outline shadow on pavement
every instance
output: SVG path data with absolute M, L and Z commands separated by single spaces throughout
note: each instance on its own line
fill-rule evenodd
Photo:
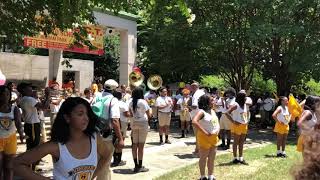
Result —
M 185 142 L 185 143 L 187 146 L 194 145 L 197 143 L 195 142 Z
M 152 145 L 159 145 L 160 147 L 160 143 L 158 142 L 148 142 L 145 144 Z
M 194 154 L 175 154 L 174 156 L 178 157 L 180 159 L 191 159 L 198 158 L 198 156 Z
M 278 158 L 276 155 L 272 154 L 267 154 L 266 153 L 265 158 Z
M 222 163 L 221 163 L 216 166 L 233 166 L 238 164 L 234 164 L 231 160 L 230 162 Z
M 137 173 L 133 172 L 133 169 L 114 169 L 113 172 L 119 174 L 135 174 Z

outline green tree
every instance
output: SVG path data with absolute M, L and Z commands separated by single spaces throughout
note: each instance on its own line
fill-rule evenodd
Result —
M 201 82 L 200 80 L 201 85 L 205 86 L 206 87 L 212 88 L 216 88 L 220 90 L 222 90 L 226 88 L 227 88 L 228 85 L 226 81 L 222 78 L 218 76 L 214 75 L 209 75 L 205 76 L 201 76 Z

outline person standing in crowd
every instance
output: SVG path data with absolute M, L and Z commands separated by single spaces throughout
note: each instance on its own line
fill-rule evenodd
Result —
M 215 113 L 212 109 L 213 105 L 213 98 L 208 95 L 202 95 L 199 99 L 198 105 L 199 110 L 195 116 L 192 121 L 195 127 L 198 129 L 196 134 L 197 138 L 197 142 L 199 149 L 199 155 L 200 157 L 199 162 L 200 176 L 201 174 L 200 180 L 215 180 L 216 178 L 213 173 L 214 167 L 214 162 L 216 154 L 217 144 L 219 140 L 218 136 L 219 132 L 219 121 Z M 205 173 L 206 163 L 208 168 L 208 178 L 205 177 Z
M 281 96 L 279 102 L 280 104 L 274 112 L 272 116 L 273 118 L 276 122 L 274 129 L 274 132 L 277 133 L 277 157 L 287 157 L 285 150 L 286 143 L 287 137 L 289 130 L 289 124 L 291 117 L 291 116 L 288 109 L 288 98 L 283 96 Z
M 118 99 L 119 106 L 120 110 L 120 124 L 123 141 L 125 140 L 128 124 L 128 117 L 130 117 L 129 108 L 128 104 L 122 101 L 122 95 L 123 95 L 120 89 L 116 89 L 113 93 L 113 96 Z M 113 156 L 113 162 L 111 165 L 111 167 L 122 166 L 126 164 L 126 161 L 122 161 L 122 148 L 117 148 L 114 153 Z
M 16 84 L 12 82 L 8 82 L 7 85 L 8 89 L 9 88 L 11 92 L 11 102 L 16 105 L 17 101 L 19 96 L 18 97 L 19 92 L 18 94 L 16 87 Z
M 40 142 L 40 139 L 41 127 L 37 109 L 40 108 L 40 109 L 44 107 L 43 103 L 39 102 L 38 100 L 33 97 L 33 90 L 31 84 L 22 82 L 24 83 L 19 84 L 17 88 L 19 92 L 22 96 L 21 100 L 19 101 L 19 105 L 23 112 L 22 115 L 24 122 L 24 131 L 26 136 L 26 140 L 27 150 L 30 150 L 38 146 Z M 39 163 L 37 162 L 33 164 L 32 165 L 32 169 L 35 170 L 35 166 Z
M 132 94 L 131 96 L 132 92 L 130 88 L 131 87 L 128 87 L 125 89 L 125 93 L 122 98 L 122 101 L 126 103 L 129 103 L 129 99 L 130 101 Z
M 91 86 L 91 89 L 93 97 L 95 97 L 100 94 L 100 92 L 98 88 L 98 85 L 95 83 L 94 82 Z
M 108 124 L 108 127 L 101 132 L 103 137 L 104 144 L 111 153 L 108 159 L 106 164 L 104 164 L 104 171 L 103 171 L 99 174 L 98 175 L 97 180 L 110 180 L 111 178 L 111 172 L 110 167 L 112 156 L 113 153 L 115 148 L 120 149 L 124 148 L 124 143 L 121 131 L 119 119 L 120 119 L 120 112 L 119 103 L 118 99 L 113 96 L 113 91 L 119 86 L 117 82 L 112 79 L 108 79 L 104 84 L 104 90 L 102 94 L 101 93 L 101 97 L 106 99 L 103 106 L 102 118 L 106 120 L 111 120 L 110 124 Z M 95 100 L 94 99 L 93 104 L 95 104 Z
M 174 100 L 174 104 L 173 111 L 175 116 L 180 118 L 180 117 L 181 113 L 180 115 L 181 110 L 180 105 L 178 103 L 179 100 L 183 97 L 182 92 L 183 88 L 179 88 L 176 92 L 176 94 L 173 99 Z
M 231 140 L 231 130 L 232 122 L 228 119 L 227 114 L 228 111 L 231 106 L 235 105 L 236 99 L 235 97 L 236 93 L 235 89 L 231 87 L 229 87 L 225 92 L 225 96 L 222 100 L 223 107 L 222 111 L 222 115 L 220 119 L 220 137 L 222 140 L 222 144 L 218 147 L 220 147 L 225 150 L 229 149 L 230 148 Z M 227 144 L 226 141 L 225 141 L 227 138 Z
M 90 89 L 88 88 L 87 87 L 84 91 L 84 97 L 83 98 L 88 101 L 89 104 L 92 104 L 93 100 L 92 93 Z
M 191 120 L 190 115 L 190 113 L 192 101 L 191 97 L 189 96 L 190 92 L 188 89 L 183 89 L 182 91 L 183 97 L 178 100 L 177 104 L 179 105 L 180 113 L 181 129 L 181 138 L 185 138 L 187 133 L 187 126 L 190 120 Z
M 43 144 L 36 148 L 21 154 L 14 161 L 14 169 L 15 173 L 24 179 L 48 179 L 31 171 L 28 165 L 34 163 L 47 155 L 51 155 L 53 159 L 53 179 L 94 179 L 97 175 L 99 173 L 104 170 L 103 167 L 111 153 L 103 144 L 101 136 L 95 132 L 96 121 L 98 119 L 91 109 L 90 104 L 85 100 L 79 97 L 69 97 L 62 105 L 57 115 L 57 118 L 53 125 L 52 129 L 51 140 Z
M 191 89 L 193 94 L 192 97 L 192 107 L 191 105 L 192 111 L 190 112 L 191 118 L 192 119 L 193 119 L 195 115 L 196 115 L 199 110 L 198 106 L 198 102 L 200 97 L 205 94 L 205 92 L 204 90 L 199 88 L 199 83 L 194 81 L 191 85 Z M 194 154 L 198 153 L 198 144 L 196 143 L 196 147 L 194 152 L 193 152 Z M 197 130 L 193 125 L 193 130 L 195 135 L 197 134 Z M 197 143 L 197 135 L 196 137 L 196 141 Z
M 49 87 L 50 104 L 50 121 L 52 126 L 53 124 L 53 123 L 58 112 L 61 104 L 62 99 L 60 98 L 59 85 L 56 83 L 52 83 L 50 89 Z
M 158 109 L 159 128 L 160 143 L 161 145 L 165 143 L 170 144 L 171 144 L 168 137 L 169 135 L 170 126 L 171 116 L 172 106 L 173 108 L 173 102 L 171 98 L 167 96 L 167 90 L 164 86 L 159 89 L 160 95 L 156 100 L 156 105 Z M 165 134 L 165 142 L 163 142 L 163 134 Z
M 143 163 L 144 147 L 148 132 L 148 122 L 150 119 L 152 115 L 151 114 L 151 110 L 147 102 L 144 98 L 143 93 L 143 89 L 139 87 L 138 87 L 133 90 L 132 95 L 132 100 L 129 105 L 130 112 L 133 116 L 132 121 L 132 153 L 135 166 L 134 168 L 134 172 L 145 172 L 150 171 L 141 164 Z
M 21 121 L 21 116 L 20 111 L 16 105 L 12 104 L 11 98 L 12 94 L 9 88 L 1 84 L 0 89 L 0 143 L 1 141 L 0 148 L 0 177 L 6 180 L 13 180 L 13 167 L 12 162 L 13 158 L 16 154 L 17 148 L 17 143 L 16 130 L 19 134 L 21 143 L 23 143 L 24 136 Z
M 145 94 L 144 97 L 146 101 L 147 101 L 149 106 L 151 107 L 152 111 L 152 116 L 153 118 L 157 118 L 158 116 L 158 110 L 156 105 L 157 93 L 153 90 L 151 90 Z
M 246 94 L 244 93 L 238 93 L 235 100 L 236 102 L 232 105 L 230 106 L 228 110 L 225 114 L 232 124 L 231 131 L 232 131 L 234 140 L 233 145 L 233 154 L 234 158 L 232 162 L 232 163 L 236 164 L 240 163 L 245 165 L 249 164 L 244 160 L 243 155 L 243 149 L 248 129 L 248 111 L 247 107 L 245 103 L 246 99 Z M 237 157 L 238 153 L 239 151 L 239 157 L 238 155 Z
M 300 130 L 300 135 L 298 139 L 297 147 L 297 151 L 301 152 L 304 157 L 305 152 L 304 151 L 304 150 L 305 136 L 313 130 L 316 125 L 320 123 L 316 116 L 316 104 L 317 106 L 320 102 L 320 98 L 315 96 L 308 96 L 305 102 L 304 106 L 304 110 L 302 114 L 297 123 L 298 126 Z
M 249 97 L 245 90 L 240 90 L 239 93 L 243 93 L 247 95 L 246 96 L 245 104 L 248 111 L 248 119 L 250 122 L 251 117 L 250 108 L 253 104 L 253 102 L 251 98 L 252 97 Z

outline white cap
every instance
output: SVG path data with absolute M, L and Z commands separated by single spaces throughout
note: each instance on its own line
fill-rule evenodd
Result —
M 109 80 L 105 81 L 104 86 L 104 88 L 108 90 L 112 90 L 116 89 L 119 85 L 116 81 L 112 79 L 107 79 Z
M 239 93 L 247 94 L 246 93 L 246 91 L 244 90 L 240 90 Z

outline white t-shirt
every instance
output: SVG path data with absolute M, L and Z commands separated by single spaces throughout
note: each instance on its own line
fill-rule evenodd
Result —
M 235 99 L 236 99 L 234 96 L 233 98 L 229 99 L 231 98 L 226 99 L 225 104 L 225 105 L 222 109 L 222 113 L 226 113 L 230 107 L 231 106 L 235 104 L 236 103 Z
M 136 111 L 134 113 L 133 106 L 133 102 L 131 101 L 129 105 L 129 107 L 131 111 L 133 114 L 133 122 L 143 122 L 148 121 L 148 117 L 147 116 L 146 111 L 150 109 L 150 108 L 147 102 L 143 99 L 139 99 L 137 103 Z
M 159 96 L 156 100 L 156 105 L 157 107 L 164 106 L 167 104 L 172 104 L 173 102 L 171 98 L 167 96 L 165 97 Z M 171 112 L 172 106 L 173 105 L 169 105 L 164 108 L 162 109 L 159 109 L 160 112 Z
M 120 121 L 124 122 L 128 122 L 128 118 L 124 115 L 124 112 L 128 112 L 129 110 L 129 105 L 126 103 L 122 101 L 119 101 L 120 115 Z
M 218 108 L 217 107 L 216 112 L 223 112 L 223 105 L 222 100 L 223 102 L 222 98 L 219 98 L 216 103 L 216 105 Z
M 61 101 L 60 102 L 58 105 L 56 105 L 52 103 L 50 103 L 50 107 L 51 113 L 58 113 L 59 109 L 60 109 Z M 60 99 L 60 97 L 54 96 L 50 98 L 52 99 L 50 100 L 55 101 L 59 101 Z
M 105 106 L 104 110 L 102 114 L 102 117 L 106 119 L 108 119 L 108 117 L 113 118 L 120 118 L 120 112 L 119 103 L 118 99 L 114 97 L 111 93 L 105 92 L 103 92 L 102 95 L 102 97 L 107 97 L 107 99 L 104 104 Z M 111 113 L 109 116 L 109 110 L 110 100 L 111 102 L 111 106 L 110 113 Z
M 180 109 L 178 110 L 184 110 L 182 108 L 184 107 L 182 107 L 183 103 L 187 103 L 188 106 L 190 104 L 188 103 L 191 97 L 186 97 L 188 98 L 183 97 L 179 99 L 177 103 L 179 106 L 180 104 Z
M 194 106 L 198 107 L 198 102 L 200 97 L 205 94 L 205 91 L 201 89 L 199 89 L 193 94 L 192 99 L 192 106 Z
M 251 98 L 250 97 L 246 97 L 246 99 L 245 103 L 247 107 L 248 112 L 250 108 L 250 106 L 251 106 L 253 102 Z
M 19 103 L 22 110 L 23 111 L 22 116 L 25 123 L 31 124 L 36 123 L 40 123 L 40 121 L 38 115 L 37 108 L 34 106 L 39 102 L 34 98 L 29 96 L 25 96 L 23 97 L 22 97 Z
M 237 122 L 243 124 L 247 124 L 248 122 L 248 111 L 246 106 L 244 104 L 244 108 L 241 108 L 239 104 L 236 101 L 235 104 L 238 107 L 233 111 L 232 112 L 232 119 Z
M 280 108 L 280 111 L 277 115 L 277 119 L 281 122 L 285 124 L 289 124 L 291 117 L 291 115 L 290 114 L 287 106 L 286 105 L 284 109 L 282 106 L 277 107 Z
M 216 115 L 214 111 L 211 111 L 211 114 L 208 113 L 201 109 L 198 110 L 202 112 L 203 112 L 204 116 L 199 122 L 200 126 L 205 129 L 205 131 L 211 134 L 218 134 L 218 133 L 220 129 L 219 121 L 217 116 Z

